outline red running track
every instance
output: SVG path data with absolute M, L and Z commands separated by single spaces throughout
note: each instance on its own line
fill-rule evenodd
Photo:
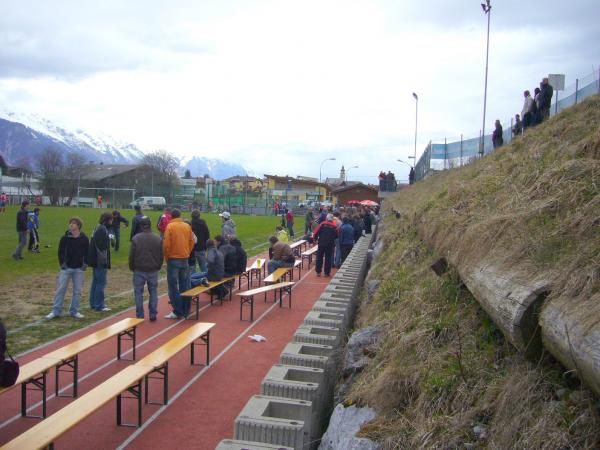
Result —
M 316 277 L 313 268 L 303 270 L 299 281 L 296 269 L 291 309 L 287 308 L 288 300 L 286 295 L 282 308 L 272 302 L 272 292 L 268 297 L 268 302 L 264 304 L 262 295 L 256 296 L 254 302 L 254 322 L 239 321 L 239 298 L 234 293 L 232 302 L 225 301 L 222 306 L 210 306 L 208 295 L 201 299 L 200 321 L 217 323 L 211 332 L 211 365 L 207 368 L 190 366 L 189 351 L 183 350 L 169 361 L 169 405 L 143 405 L 143 424 L 141 428 L 117 427 L 114 399 L 54 442 L 57 449 L 75 449 L 90 448 L 99 449 L 122 448 L 142 449 L 165 448 L 214 449 L 220 440 L 233 437 L 233 422 L 251 395 L 260 393 L 260 383 L 272 365 L 278 363 L 279 355 L 324 289 L 330 279 Z M 116 337 L 80 354 L 79 360 L 80 373 L 79 396 L 84 394 L 133 362 L 116 360 Z M 193 324 L 195 320 L 169 320 L 162 317 L 170 311 L 167 296 L 162 296 L 159 301 L 159 319 L 155 322 L 146 321 L 137 328 L 137 360 L 146 355 Z M 20 418 L 20 389 L 16 388 L 0 396 L 0 446 L 37 423 L 39 419 Z M 136 317 L 132 308 L 33 351 L 19 360 L 23 364 L 81 337 L 127 317 Z M 74 399 L 54 396 L 54 372 L 48 372 L 48 416 Z M 124 422 L 136 422 L 136 401 L 124 401 Z M 151 400 L 161 401 L 161 381 L 157 380 L 150 384 Z M 256 343 L 247 338 L 252 334 L 259 334 L 267 338 L 266 342 Z M 67 388 L 71 380 L 69 374 L 62 374 L 60 384 Z M 28 404 L 34 405 L 40 397 L 32 390 Z M 41 414 L 41 403 L 28 414 Z M 203 356 L 203 349 L 198 347 L 198 354 Z M 250 314 L 246 307 L 244 318 Z

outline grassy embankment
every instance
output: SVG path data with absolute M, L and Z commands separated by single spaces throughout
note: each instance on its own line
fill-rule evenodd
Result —
M 68 308 L 71 292 L 70 287 L 65 299 L 64 312 L 67 316 L 49 321 L 41 320 L 51 309 L 58 271 L 57 253 L 59 240 L 66 230 L 68 219 L 73 216 L 80 216 L 84 223 L 83 230 L 89 237 L 103 210 L 86 208 L 43 207 L 40 216 L 40 254 L 31 254 L 25 249 L 23 261 L 17 262 L 11 256 L 16 246 L 17 238 L 15 227 L 16 206 L 10 206 L 5 214 L 0 214 L 0 316 L 9 331 L 9 347 L 14 355 L 104 318 L 107 313 L 95 312 L 89 308 L 88 297 L 92 271 L 87 271 L 81 302 L 80 310 L 86 318 L 78 321 L 68 317 Z M 108 306 L 116 312 L 132 306 L 131 275 L 127 265 L 130 229 L 121 226 L 121 250 L 112 253 L 112 268 L 109 272 L 106 292 Z M 281 219 L 274 217 L 234 215 L 239 237 L 250 257 L 264 251 L 267 246 L 267 239 Z M 215 214 L 202 214 L 213 236 L 220 234 L 221 219 Z M 144 211 L 155 225 L 160 213 L 152 211 Z M 133 210 L 124 210 L 123 214 L 129 221 L 134 216 Z M 166 280 L 159 284 L 159 293 L 166 293 Z M 184 218 L 189 219 L 190 213 L 184 213 Z M 163 267 L 161 278 L 165 276 Z
M 438 279 L 429 266 L 442 255 L 475 261 L 491 255 L 507 266 L 527 267 L 531 274 L 545 273 L 551 278 L 553 289 L 546 302 L 566 295 L 572 302 L 600 294 L 600 98 L 596 96 L 552 119 L 512 143 L 469 166 L 438 174 L 401 192 L 384 206 L 386 211 L 397 210 L 403 215 L 398 219 L 390 213 L 385 220 L 383 236 L 385 249 L 374 265 L 370 278 L 382 281 L 374 296 L 364 299 L 356 327 L 379 323 L 385 330 L 370 366 L 358 378 L 347 398 L 347 402 L 373 406 L 379 413 L 377 420 L 365 426 L 361 433 L 384 443 L 386 448 L 467 448 L 528 448 L 598 448 L 600 444 L 600 401 L 548 353 L 531 362 L 511 347 L 452 270 Z M 475 435 L 474 426 L 485 428 L 485 438 Z

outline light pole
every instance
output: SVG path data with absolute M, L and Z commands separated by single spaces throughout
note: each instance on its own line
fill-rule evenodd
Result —
M 323 164 L 327 161 L 333 161 L 337 159 L 335 157 L 331 157 L 323 160 L 320 165 L 319 179 L 319 183 L 321 183 L 322 177 L 322 168 Z
M 348 176 L 349 170 L 353 169 L 354 168 L 358 168 L 360 167 L 356 165 L 351 167 L 350 166 L 347 170 L 346 168 L 345 174 L 346 178 L 344 181 L 347 181 L 348 180 Z
M 417 135 L 418 115 L 418 96 L 417 94 L 413 92 L 412 95 L 416 101 L 415 106 L 415 134 L 414 149 L 414 153 L 412 158 L 413 160 L 413 168 L 415 164 L 416 166 L 416 161 L 417 141 Z
M 490 23 L 491 13 L 491 7 L 490 0 L 485 0 L 487 3 L 481 3 L 481 6 L 488 19 L 487 28 L 486 58 L 485 77 L 484 100 L 483 114 L 482 135 L 480 143 L 480 147 L 479 152 L 481 158 L 484 153 L 485 127 L 486 112 L 487 92 L 488 70 L 489 48 Z

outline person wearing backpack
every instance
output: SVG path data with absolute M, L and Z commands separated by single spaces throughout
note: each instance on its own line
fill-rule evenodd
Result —
M 81 230 L 83 223 L 78 217 L 72 217 L 69 221 L 69 228 L 61 238 L 58 249 L 58 259 L 60 270 L 57 282 L 57 287 L 54 299 L 52 311 L 46 316 L 46 320 L 61 316 L 64 299 L 70 279 L 73 286 L 69 314 L 73 317 L 79 319 L 85 318 L 79 311 L 80 300 L 84 279 L 84 272 L 88 265 L 89 239 Z
M 88 258 L 88 263 L 93 269 L 93 275 L 89 298 L 91 309 L 98 311 L 107 312 L 111 310 L 106 306 L 104 290 L 107 283 L 107 275 L 108 271 L 111 267 L 110 258 L 110 241 L 108 228 L 111 227 L 113 217 L 111 213 L 105 212 L 100 217 L 99 223 L 94 230 L 89 247 Z
M 164 234 L 169 223 L 172 219 L 171 212 L 171 208 L 166 208 L 164 209 L 164 213 L 161 215 L 157 224 L 157 228 L 160 234 L 160 238 L 164 238 Z
M 14 385 L 19 375 L 19 365 L 8 352 L 6 343 L 7 339 L 7 335 L 6 328 L 0 319 L 0 387 L 8 387 Z M 9 359 L 5 359 L 8 353 Z

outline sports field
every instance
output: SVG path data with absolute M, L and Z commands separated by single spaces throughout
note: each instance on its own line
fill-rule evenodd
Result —
M 59 240 L 66 230 L 69 218 L 76 215 L 84 221 L 83 230 L 89 237 L 102 212 L 108 211 L 101 209 L 56 207 L 43 206 L 40 215 L 40 254 L 34 254 L 24 251 L 25 260 L 15 261 L 11 256 L 17 244 L 16 223 L 17 206 L 9 206 L 6 213 L 0 213 L 0 315 L 9 332 L 9 347 L 12 353 L 17 354 L 103 318 L 108 314 L 131 307 L 133 303 L 131 288 L 131 275 L 127 263 L 130 229 L 121 227 L 121 247 L 119 252 L 111 252 L 112 268 L 109 272 L 106 291 L 107 305 L 114 310 L 106 314 L 89 309 L 88 296 L 92 271 L 87 272 L 80 305 L 80 312 L 85 315 L 84 319 L 76 320 L 67 315 L 71 291 L 66 294 L 63 312 L 68 316 L 49 321 L 43 320 L 44 316 L 50 312 L 59 268 L 57 254 Z M 238 236 L 250 256 L 267 249 L 267 239 L 281 219 L 274 216 L 253 216 L 233 215 L 233 220 L 237 223 Z M 203 213 L 202 218 L 207 222 L 212 237 L 220 233 L 221 218 L 215 213 Z M 154 230 L 160 212 L 144 211 L 152 220 Z M 159 282 L 159 295 L 167 292 L 166 279 Z M 121 210 L 122 215 L 129 220 L 134 216 L 134 210 Z M 183 213 L 184 219 L 190 219 L 190 213 Z M 165 277 L 164 268 L 159 279 Z

